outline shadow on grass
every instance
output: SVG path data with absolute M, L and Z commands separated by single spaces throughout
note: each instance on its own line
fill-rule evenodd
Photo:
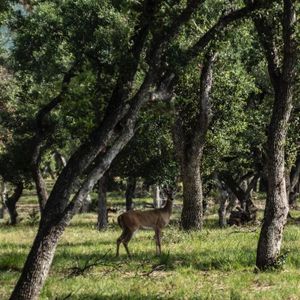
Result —
M 105 252 L 96 249 L 87 253 L 72 253 L 72 250 L 66 252 L 63 247 L 58 250 L 54 258 L 53 266 L 65 269 L 66 273 L 70 266 L 83 266 L 87 263 L 92 263 L 98 261 L 97 266 L 117 266 L 119 271 L 129 269 L 135 268 L 139 266 L 143 268 L 151 267 L 154 265 L 159 265 L 163 266 L 164 271 L 172 271 L 181 268 L 192 268 L 201 271 L 217 270 L 222 271 L 229 271 L 235 269 L 243 269 L 255 266 L 255 252 L 251 249 L 229 249 L 225 252 L 217 251 L 197 251 L 187 254 L 183 252 L 174 254 L 170 253 L 164 253 L 160 256 L 156 256 L 154 250 L 146 252 L 142 251 L 137 253 L 133 252 L 133 256 L 129 258 L 123 252 L 119 257 L 115 257 L 115 247 L 113 246 Z M 6 272 L 13 271 L 21 271 L 27 255 L 27 250 L 23 253 L 14 253 L 11 251 L 1 253 L 0 264 L 0 271 Z M 293 264 L 300 264 L 297 258 L 295 262 L 296 252 L 292 257 Z M 88 247 L 94 243 L 87 242 L 81 244 Z M 29 246 L 21 245 L 23 249 L 29 250 Z M 75 244 L 71 247 L 77 247 L 79 244 Z M 130 250 L 134 250 L 132 246 Z M 67 269 L 63 266 L 68 266 Z M 121 251 L 125 251 L 123 248 Z
M 2 265 L 0 262 L 0 272 L 21 272 L 23 267 L 24 266 L 20 267 L 22 266 L 17 266 L 9 264 L 10 265 L 4 265 L 6 264 Z
M 165 254 L 159 257 L 153 255 L 149 255 L 146 260 L 150 260 L 159 264 L 165 265 L 165 270 L 175 270 L 183 267 L 192 268 L 201 271 L 217 270 L 222 271 L 227 271 L 239 268 L 240 269 L 251 267 L 255 265 L 255 252 L 251 249 L 244 250 L 245 254 L 242 258 L 239 254 L 235 255 L 235 251 L 231 252 L 230 255 L 224 253 L 220 253 L 220 251 L 209 251 L 209 253 L 202 251 L 186 254 L 187 253 Z M 128 261 L 133 261 L 137 263 L 145 261 L 145 253 L 139 253 L 141 254 L 136 254 Z M 129 260 L 124 256 L 127 261 Z
M 163 265 L 166 271 L 184 267 L 197 269 L 201 271 L 216 270 L 226 271 L 238 268 L 246 268 L 254 266 L 255 262 L 255 251 L 250 248 L 236 248 L 230 247 L 222 251 L 218 250 L 195 250 L 187 255 L 185 252 L 168 253 L 164 252 L 160 257 L 155 256 L 155 247 L 153 242 L 153 250 L 146 251 L 134 250 L 134 245 L 130 245 L 130 249 L 134 255 L 129 259 L 125 253 L 125 249 L 121 245 L 121 254 L 119 258 L 115 258 L 116 244 L 110 240 L 103 240 L 99 239 L 99 241 L 88 241 L 76 243 L 61 243 L 58 248 L 54 260 L 54 266 L 75 265 L 75 264 L 84 265 L 86 262 L 100 260 L 100 265 L 109 265 L 116 264 L 130 268 L 137 265 L 150 264 L 154 263 Z M 26 244 L 22 244 L 4 243 L 5 251 L 1 251 L 0 264 L 0 270 L 6 271 L 11 270 L 20 270 L 24 262 L 30 247 Z M 296 258 L 296 253 L 292 253 L 291 260 L 295 264 L 299 265 L 300 261 Z M 101 250 L 101 245 L 109 246 L 106 251 Z M 24 250 L 20 252 L 14 252 L 15 249 Z M 88 250 L 83 252 L 82 247 Z M 167 246 L 162 250 L 167 251 Z M 151 239 L 151 237 L 144 237 L 147 239 Z
M 99 265 L 108 266 L 117 265 L 120 271 L 123 269 L 130 269 L 138 267 L 136 266 L 149 267 L 155 265 L 159 265 L 163 266 L 164 271 L 172 271 L 181 268 L 192 268 L 201 271 L 217 270 L 222 271 L 227 271 L 235 269 L 241 269 L 250 268 L 255 265 L 255 251 L 252 249 L 243 249 L 243 253 L 239 250 L 230 249 L 228 253 L 217 251 L 211 251 L 207 252 L 203 251 L 195 252 L 187 254 L 183 252 L 174 254 L 164 253 L 160 256 L 155 256 L 155 249 L 151 252 L 145 252 L 133 253 L 132 257 L 128 258 L 126 254 L 122 253 L 119 257 L 115 257 L 115 248 L 113 247 L 105 253 L 99 251 L 89 252 L 88 254 L 82 253 L 74 255 L 63 253 L 58 253 L 55 257 L 55 264 L 61 264 L 63 260 L 74 261 L 74 264 L 83 265 L 87 262 L 99 261 Z
M 1 252 L 0 263 L 0 272 L 7 272 L 14 271 L 19 272 L 22 270 L 25 259 L 27 255 L 27 252 L 23 253 L 13 253 L 12 255 L 12 252 Z

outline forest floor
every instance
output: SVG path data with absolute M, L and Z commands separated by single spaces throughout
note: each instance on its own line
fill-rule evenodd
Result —
M 230 227 L 223 229 L 217 228 L 217 214 L 212 214 L 206 217 L 205 226 L 202 232 L 184 232 L 178 229 L 179 204 L 170 224 L 164 231 L 162 242 L 163 253 L 162 257 L 156 257 L 153 231 L 140 231 L 128 245 L 134 257 L 128 259 L 122 246 L 120 258 L 115 257 L 116 240 L 121 231 L 115 221 L 117 214 L 110 215 L 110 224 L 108 230 L 100 232 L 95 229 L 97 213 L 89 213 L 76 216 L 64 234 L 58 246 L 52 267 L 40 299 L 85 299 L 89 300 L 102 299 L 252 299 L 300 299 L 300 225 L 295 221 L 287 223 L 282 252 L 286 254 L 286 260 L 281 270 L 262 272 L 256 272 L 254 268 L 257 242 L 259 234 L 259 224 L 243 227 Z M 23 210 L 23 220 L 15 228 L 0 222 L 0 299 L 4 300 L 8 298 L 20 274 L 25 259 L 37 230 L 37 215 L 29 200 L 19 207 Z M 25 216 L 25 205 L 31 214 Z M 299 216 L 299 213 L 294 211 L 293 216 Z

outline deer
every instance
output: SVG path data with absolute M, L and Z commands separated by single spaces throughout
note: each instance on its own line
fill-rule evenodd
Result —
M 150 210 L 143 211 L 139 210 L 131 210 L 119 215 L 117 219 L 118 223 L 122 230 L 121 236 L 117 239 L 117 246 L 116 257 L 120 256 L 119 255 L 119 251 L 120 245 L 122 242 L 128 255 L 129 259 L 131 256 L 128 246 L 129 241 L 131 240 L 134 234 L 140 229 L 153 229 L 155 233 L 156 251 L 156 255 L 161 255 L 161 232 L 164 227 L 168 225 L 172 213 L 173 199 L 173 193 L 169 190 L 165 189 L 165 193 L 167 197 L 164 207 Z

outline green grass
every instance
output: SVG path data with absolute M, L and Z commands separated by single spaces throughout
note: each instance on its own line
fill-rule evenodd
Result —
M 164 230 L 162 244 L 164 254 L 160 257 L 155 257 L 155 245 L 152 231 L 139 231 L 129 245 L 133 255 L 132 259 L 127 258 L 122 246 L 120 258 L 115 258 L 115 242 L 121 231 L 115 223 L 116 215 L 111 216 L 109 230 L 100 232 L 95 229 L 96 213 L 83 214 L 76 216 L 64 234 L 59 244 L 49 276 L 40 299 L 64 299 L 69 295 L 69 299 L 207 299 L 300 299 L 300 229 L 296 222 L 286 225 L 283 247 L 283 252 L 289 252 L 283 270 L 261 273 L 254 273 L 256 247 L 259 233 L 259 225 L 245 227 L 220 229 L 217 226 L 217 215 L 206 216 L 205 229 L 201 232 L 183 232 L 178 229 L 179 210 L 178 201 L 170 226 Z M 28 192 L 23 200 L 22 222 L 14 227 L 0 223 L 0 299 L 7 300 L 19 276 L 37 229 L 28 218 L 28 214 L 36 200 L 34 195 Z M 81 268 L 87 263 L 92 263 L 96 261 L 97 265 L 78 276 L 74 276 L 74 268 Z M 110 193 L 109 204 L 116 205 L 122 204 L 122 195 Z M 298 216 L 299 212 L 294 211 L 293 215 Z M 142 202 L 152 200 L 143 198 Z M 27 204 L 30 209 L 25 209 Z

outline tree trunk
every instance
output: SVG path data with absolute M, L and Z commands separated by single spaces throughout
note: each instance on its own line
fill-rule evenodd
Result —
M 0 219 L 4 219 L 5 203 L 7 199 L 7 187 L 5 182 L 3 181 L 1 181 L 1 200 L 0 215 Z
M 220 189 L 219 192 L 219 207 L 218 211 L 219 219 L 219 225 L 222 229 L 223 228 L 227 226 L 227 218 L 226 220 L 227 214 L 227 210 L 228 198 L 229 196 L 227 191 L 223 189 Z
M 107 175 L 104 175 L 98 182 L 98 219 L 97 226 L 98 230 L 102 230 L 107 228 L 108 223 L 107 204 Z
M 269 142 L 269 149 L 268 186 L 267 198 L 263 224 L 260 235 L 257 252 L 257 257 L 256 264 L 260 269 L 264 269 L 275 264 L 280 252 L 282 238 L 284 226 L 285 225 L 288 212 L 288 204 L 285 181 L 284 171 L 284 141 L 282 137 L 286 135 L 283 131 L 278 129 L 279 130 L 274 130 L 270 133 Z
M 183 207 L 181 217 L 181 225 L 184 230 L 197 229 L 202 229 L 203 225 L 203 205 L 202 184 L 200 170 L 200 161 L 198 157 L 191 157 L 189 161 L 185 162 L 182 167 L 183 194 Z
M 287 124 L 291 110 L 291 98 L 288 102 L 286 98 L 287 95 L 280 93 L 276 93 L 275 96 L 273 113 L 268 136 L 268 184 L 267 197 L 263 223 L 258 244 L 256 264 L 258 268 L 265 269 L 275 264 L 279 255 L 282 241 L 284 225 L 285 225 L 289 209 L 286 189 L 285 172 L 285 151 L 284 147 L 285 143 L 288 125 Z M 282 111 L 283 102 L 287 102 L 287 103 Z
M 293 166 L 289 175 L 287 179 L 289 180 L 289 184 L 287 184 L 287 193 L 290 207 L 294 207 L 293 206 L 296 200 L 299 195 L 299 191 L 300 173 L 300 157 L 297 157 L 297 159 L 295 163 L 295 166 Z
M 126 204 L 126 211 L 133 209 L 133 199 L 135 195 L 136 183 L 136 178 L 134 177 L 128 177 L 127 181 L 126 194 L 125 192 Z
M 18 183 L 16 186 L 16 187 L 12 196 L 8 197 L 7 198 L 5 204 L 7 208 L 9 215 L 10 219 L 10 223 L 11 225 L 15 225 L 17 224 L 17 220 L 18 214 L 16 209 L 16 205 L 22 195 L 23 189 L 23 183 Z
M 90 212 L 91 208 L 92 200 L 90 194 L 88 194 L 83 201 L 82 204 L 80 211 L 80 213 L 86 213 Z
M 223 172 L 221 175 L 222 179 L 230 191 L 235 195 L 239 202 L 241 208 L 247 216 L 248 221 L 251 221 L 256 219 L 256 215 L 257 209 L 254 204 L 252 200 L 252 192 L 256 185 L 257 185 L 257 181 L 259 177 L 259 174 L 252 176 L 251 181 L 249 177 L 248 180 L 247 178 L 248 182 L 246 180 L 242 180 L 241 187 L 229 172 Z
M 43 177 L 42 173 L 39 167 L 39 165 L 37 165 L 33 167 L 33 178 L 35 182 L 36 189 L 39 203 L 40 213 L 42 214 L 46 204 L 48 198 L 48 194 L 46 184 Z
M 154 208 L 161 208 L 162 206 L 162 199 L 160 193 L 160 189 L 159 185 L 156 184 L 152 186 L 153 196 L 153 204 Z
M 203 223 L 203 200 L 202 185 L 200 167 L 206 135 L 211 118 L 211 113 L 210 94 L 212 86 L 212 66 L 217 55 L 209 48 L 204 58 L 202 68 L 200 74 L 200 85 L 199 94 L 194 104 L 197 108 L 196 115 L 192 118 L 183 120 L 182 116 L 189 116 L 191 112 L 188 107 L 183 106 L 182 110 L 176 120 L 173 133 L 173 137 L 177 155 L 181 168 L 181 174 L 183 182 L 183 207 L 181 217 L 181 225 L 184 230 L 197 229 L 202 229 Z
M 226 207 L 227 202 L 227 198 L 221 197 L 220 197 L 219 201 L 220 205 L 218 210 L 219 220 L 219 225 L 222 229 L 223 228 L 227 226 L 227 221 L 226 217 L 227 213 Z
M 62 226 L 58 225 L 54 226 L 45 226 L 40 228 L 35 239 L 32 247 L 28 256 L 25 264 L 20 278 L 9 300 L 35 300 L 39 298 L 40 291 L 43 286 L 49 271 L 53 258 L 57 244 L 58 240 L 62 234 L 66 226 L 66 224 Z
M 4 213 L 5 207 L 2 201 L 1 200 L 0 207 L 0 220 L 3 219 L 4 219 Z
M 263 223 L 258 244 L 257 253 L 256 264 L 258 268 L 263 270 L 276 264 L 280 252 L 284 228 L 289 210 L 286 190 L 285 173 L 285 146 L 288 127 L 293 101 L 293 90 L 295 79 L 297 45 L 295 33 L 296 21 L 296 1 L 283 0 L 284 10 L 282 16 L 282 33 L 283 47 L 282 66 L 278 66 L 279 57 L 277 57 L 278 52 L 276 48 L 275 38 L 272 34 L 272 29 L 269 22 L 261 16 L 255 24 L 260 37 L 261 42 L 265 49 L 269 73 L 274 91 L 274 102 L 268 136 L 268 166 L 268 187 L 266 204 Z
M 65 158 L 59 151 L 55 150 L 53 154 L 53 155 L 55 162 L 55 171 L 59 174 L 62 169 L 66 166 L 67 162 Z

